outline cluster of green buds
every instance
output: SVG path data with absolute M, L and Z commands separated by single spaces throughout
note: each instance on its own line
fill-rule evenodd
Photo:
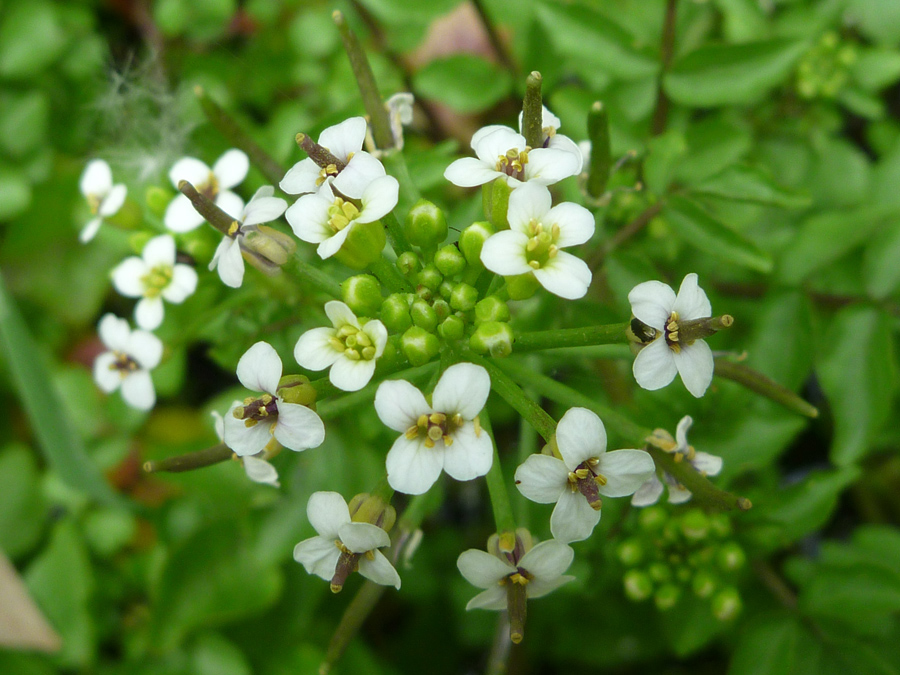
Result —
M 835 98 L 849 81 L 851 68 L 857 60 L 857 52 L 855 44 L 841 41 L 840 37 L 836 32 L 830 31 L 822 35 L 818 42 L 805 54 L 798 65 L 796 91 L 804 99 Z
M 642 509 L 638 515 L 634 534 L 620 542 L 616 551 L 620 563 L 627 568 L 623 576 L 624 591 L 629 599 L 638 602 L 652 599 L 659 610 L 665 611 L 673 608 L 688 590 L 698 597 L 709 601 L 712 614 L 721 621 L 729 621 L 740 613 L 742 606 L 741 597 L 735 584 L 738 575 L 746 563 L 746 556 L 740 545 L 731 538 L 731 522 L 725 514 L 708 514 L 698 508 L 692 508 L 679 513 L 672 513 L 661 505 Z

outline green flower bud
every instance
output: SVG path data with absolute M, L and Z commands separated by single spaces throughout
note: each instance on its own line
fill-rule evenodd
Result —
M 218 240 L 217 238 L 214 244 L 213 240 L 201 231 L 195 231 L 183 236 L 180 241 L 178 248 L 198 261 L 210 261 L 214 254 Z M 152 233 L 141 233 L 148 239 L 152 237 Z M 146 242 L 142 242 L 137 252 L 140 252 Z M 137 240 L 135 239 L 132 244 L 134 246 Z
M 737 589 L 733 587 L 726 587 L 717 593 L 713 598 L 711 602 L 711 608 L 715 617 L 721 621 L 729 621 L 735 618 L 742 611 L 742 601 L 739 593 Z
M 356 494 L 350 501 L 348 506 L 352 522 L 371 523 L 389 533 L 396 520 L 396 512 L 394 508 L 385 502 L 383 498 L 377 495 L 371 495 L 367 493 Z
M 677 567 L 675 572 L 675 576 L 676 580 L 682 584 L 686 584 L 690 581 L 692 577 L 692 573 L 690 568 L 686 567 Z
M 533 273 L 529 272 L 521 275 L 506 277 L 507 286 L 506 287 L 511 300 L 523 300 L 532 297 L 540 285 Z
M 451 244 L 440 249 L 434 256 L 434 263 L 438 270 L 446 277 L 450 277 L 459 274 L 465 269 L 466 263 L 465 257 L 456 246 Z
M 653 583 L 649 576 L 644 572 L 639 570 L 629 570 L 623 577 L 623 585 L 626 596 L 631 600 L 636 602 L 640 602 L 649 598 L 653 591 Z
M 467 311 L 474 308 L 478 299 L 478 291 L 471 285 L 464 283 L 458 283 L 453 290 L 449 302 L 454 309 L 462 311 Z
M 410 243 L 421 248 L 432 248 L 437 246 L 447 237 L 448 229 L 444 213 L 434 204 L 424 199 L 420 199 L 411 209 L 404 224 L 404 232 Z
M 396 265 L 402 275 L 408 279 L 412 279 L 421 267 L 421 263 L 417 254 L 410 251 L 408 251 L 401 254 L 396 261 Z
M 373 276 L 366 274 L 361 274 L 346 279 L 341 285 L 342 299 L 357 316 L 374 316 L 382 306 L 383 301 L 380 282 Z
M 412 320 L 410 314 L 410 305 L 406 294 L 395 293 L 389 296 L 384 301 L 381 306 L 380 314 L 381 320 L 387 329 L 392 332 L 401 332 L 406 330 L 412 326 Z
M 302 405 L 313 408 L 317 397 L 317 391 L 310 383 L 310 379 L 302 375 L 285 375 L 279 381 L 276 391 L 277 395 L 287 402 Z
M 413 366 L 419 366 L 429 362 L 433 358 L 437 355 L 440 349 L 440 344 L 436 336 L 417 326 L 413 326 L 404 333 L 401 339 L 401 347 L 406 357 Z
M 716 535 L 721 538 L 729 536 L 732 530 L 731 521 L 727 515 L 723 513 L 717 513 L 709 516 L 711 531 Z
M 641 563 L 644 557 L 644 550 L 642 544 L 637 539 L 631 538 L 620 543 L 617 549 L 617 555 L 621 563 L 626 566 L 631 567 L 635 566 Z
M 164 216 L 169 204 L 173 198 L 173 191 L 159 186 L 149 186 L 145 192 L 145 203 L 152 214 L 160 218 Z
M 410 309 L 410 316 L 414 325 L 418 326 L 429 332 L 433 332 L 437 326 L 438 322 L 438 317 L 436 311 L 426 301 L 419 299 L 415 299 Z
M 135 230 L 143 226 L 143 215 L 140 207 L 133 199 L 127 198 L 117 213 L 104 219 L 104 221 L 121 230 Z
M 493 357 L 505 357 L 512 353 L 513 333 L 508 323 L 498 322 L 486 322 L 477 326 L 469 341 L 470 348 L 478 354 L 489 354 Z
M 475 320 L 476 324 L 492 321 L 506 322 L 510 320 L 510 312 L 507 303 L 502 300 L 499 297 L 491 295 L 481 300 L 475 305 Z
M 449 316 L 439 325 L 439 334 L 446 340 L 458 340 L 463 337 L 465 329 L 465 324 L 462 319 L 456 316 Z
M 704 571 L 699 571 L 693 576 L 692 583 L 692 589 L 695 595 L 701 598 L 707 598 L 716 590 L 717 584 L 717 579 L 711 573 Z
M 128 239 L 129 245 L 132 251 L 137 254 L 140 255 L 149 240 L 155 236 L 153 232 L 141 231 L 130 235 Z
M 661 562 L 657 562 L 650 565 L 648 569 L 648 573 L 653 580 L 658 583 L 661 583 L 670 581 L 672 577 L 672 571 L 669 566 Z
M 440 272 L 434 264 L 428 263 L 418 274 L 417 280 L 418 284 L 423 286 L 433 291 L 437 290 L 443 280 L 443 277 Z
M 492 235 L 496 233 L 496 229 L 488 222 L 476 222 L 471 225 L 460 234 L 459 243 L 460 250 L 463 254 L 466 260 L 468 265 L 483 269 L 483 265 L 480 259 L 481 251 L 485 241 Z
M 363 269 L 380 258 L 386 242 L 386 236 L 384 228 L 380 220 L 369 223 L 355 223 L 350 233 L 341 248 L 334 256 L 336 260 L 353 269 Z
M 681 594 L 681 589 L 677 586 L 673 584 L 665 584 L 658 588 L 654 596 L 654 601 L 657 608 L 661 611 L 666 611 L 674 607 L 680 598 Z
M 686 539 L 693 541 L 698 541 L 704 539 L 708 536 L 710 528 L 709 520 L 705 513 L 697 507 L 685 512 L 681 518 L 681 530 Z
M 727 542 L 720 547 L 716 556 L 719 567 L 723 570 L 729 572 L 733 572 L 742 568 L 746 562 L 746 555 L 743 549 L 735 542 Z
M 443 281 L 439 287 L 438 291 L 441 297 L 449 302 L 453 289 L 455 288 L 455 284 L 449 281 Z
M 676 520 L 670 520 L 663 526 L 662 535 L 665 542 L 670 545 L 679 542 L 681 538 L 680 522 Z
M 497 230 L 509 229 L 507 217 L 509 199 L 512 189 L 504 176 L 482 186 L 482 191 L 483 209 L 486 216 Z
M 442 321 L 451 315 L 452 311 L 450 305 L 444 299 L 438 299 L 433 301 L 432 306 L 437 315 L 439 321 Z
M 651 506 L 640 511 L 639 520 L 640 528 L 645 532 L 651 533 L 659 531 L 665 524 L 669 518 L 668 512 L 663 507 L 657 506 Z
M 268 226 L 260 225 L 256 231 L 252 231 L 244 237 L 243 246 L 252 254 L 247 259 L 252 265 L 255 259 L 263 266 L 253 265 L 265 271 L 271 267 L 279 267 L 285 264 L 293 254 L 296 249 L 296 240 L 288 235 Z

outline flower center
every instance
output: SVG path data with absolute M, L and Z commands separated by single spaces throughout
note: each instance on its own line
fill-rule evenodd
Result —
M 337 351 L 342 352 L 345 357 L 354 361 L 363 360 L 371 360 L 375 358 L 376 353 L 376 349 L 370 337 L 363 331 L 349 324 L 346 324 L 335 331 L 335 335 L 329 340 L 329 344 Z
M 342 230 L 352 223 L 360 214 L 360 210 L 352 202 L 343 200 L 344 198 L 336 197 L 332 206 L 328 208 L 328 214 L 329 218 L 327 222 L 328 227 L 336 233 Z
M 410 440 L 423 437 L 426 448 L 434 448 L 438 440 L 442 440 L 445 446 L 451 446 L 453 442 L 452 434 L 462 426 L 465 421 L 459 413 L 449 416 L 443 413 L 422 414 L 415 424 L 406 431 L 405 436 Z M 476 432 L 479 427 L 476 416 Z
M 546 266 L 558 253 L 557 243 L 560 235 L 560 227 L 554 223 L 548 230 L 543 223 L 532 219 L 525 230 L 529 238 L 526 247 L 526 260 L 531 267 L 536 270 Z
M 524 180 L 524 168 L 528 161 L 528 153 L 531 149 L 526 146 L 525 150 L 520 151 L 514 148 L 507 151 L 505 155 L 499 155 L 496 164 L 496 170 L 519 180 Z
M 277 418 L 278 412 L 276 399 L 270 394 L 265 394 L 257 398 L 249 397 L 244 400 L 244 405 L 236 407 L 233 411 L 233 416 L 238 419 L 243 419 L 246 427 L 252 427 L 262 421 L 273 421 Z
M 501 585 L 506 585 L 507 583 L 525 586 L 534 579 L 534 575 L 521 567 L 517 567 L 516 571 L 500 579 L 498 583 Z
M 679 342 L 679 326 L 678 321 L 679 317 L 677 313 L 673 311 L 665 324 L 665 340 L 672 351 L 679 354 L 681 350 L 681 346 Z
M 214 201 L 219 193 L 220 189 L 218 180 L 214 174 L 210 172 L 206 182 L 196 187 L 198 191 L 209 199 Z
M 316 180 L 316 186 L 319 187 L 330 177 L 335 177 L 338 175 L 339 171 L 338 167 L 333 163 L 332 163 L 322 167 Z
M 173 267 L 170 265 L 159 265 L 154 267 L 146 274 L 142 276 L 140 280 L 144 287 L 144 297 L 151 298 L 158 297 L 162 292 L 171 282 L 173 278 Z
M 136 372 L 140 367 L 138 363 L 130 356 L 126 353 L 114 350 L 113 354 L 116 360 L 109 365 L 110 370 L 118 371 L 120 375 L 123 379 L 132 373 Z
M 599 496 L 599 487 L 607 484 L 607 479 L 604 475 L 597 472 L 595 468 L 599 463 L 599 458 L 593 457 L 583 462 L 573 471 L 568 473 L 568 487 L 573 492 L 579 492 L 583 495 L 594 510 L 600 510 L 602 506 L 602 501 Z

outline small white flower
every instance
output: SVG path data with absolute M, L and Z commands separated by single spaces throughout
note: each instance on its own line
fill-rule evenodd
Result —
M 689 273 L 683 280 L 677 296 L 670 286 L 658 281 L 641 282 L 628 295 L 634 317 L 657 331 L 657 337 L 641 349 L 634 360 L 633 371 L 636 380 L 643 389 L 657 390 L 671 383 L 677 371 L 688 391 L 695 397 L 702 397 L 710 384 L 713 376 L 714 362 L 711 350 L 702 338 L 691 342 L 680 341 L 678 336 L 679 322 L 711 317 L 711 305 L 704 291 L 699 288 L 697 274 Z
M 262 186 L 242 209 L 238 225 L 233 234 L 224 236 L 217 248 L 209 266 L 210 270 L 216 269 L 223 283 L 232 288 L 240 288 L 245 270 L 242 252 L 243 239 L 250 233 L 257 230 L 259 225 L 279 218 L 287 209 L 287 202 L 283 199 L 274 197 L 274 188 L 270 186 Z
M 656 430 L 657 445 L 665 451 L 676 455 L 676 461 L 687 461 L 700 473 L 705 476 L 715 476 L 720 473 L 723 465 L 723 458 L 704 452 L 698 452 L 687 442 L 687 433 L 693 422 L 691 416 L 685 416 L 679 422 L 676 429 L 676 438 L 674 442 L 669 434 L 663 430 Z M 634 494 L 631 501 L 632 505 L 638 507 L 648 506 L 657 502 L 663 491 L 663 483 L 655 472 Z M 674 504 L 680 504 L 688 501 L 693 494 L 686 489 L 668 472 L 662 472 L 665 483 L 669 489 L 668 502 Z
M 408 92 L 400 92 L 393 95 L 385 102 L 385 106 L 388 110 L 391 130 L 395 148 L 401 150 L 404 144 L 404 140 L 403 127 L 411 124 L 413 120 L 413 111 L 414 97 L 412 93 Z
M 246 154 L 236 149 L 230 149 L 219 158 L 211 169 L 203 162 L 196 158 L 185 157 L 177 161 L 170 171 L 169 177 L 173 185 L 177 188 L 180 181 L 185 180 L 192 184 L 199 192 L 211 200 L 224 212 L 233 216 L 240 213 L 244 205 L 243 199 L 229 189 L 241 183 L 246 176 L 249 169 L 249 160 Z M 204 222 L 203 216 L 195 210 L 190 200 L 184 195 L 179 193 L 168 206 L 164 216 L 165 227 L 176 233 L 190 232 Z
M 286 217 L 296 236 L 303 241 L 319 244 L 317 252 L 322 259 L 327 259 L 339 251 L 356 223 L 369 223 L 380 219 L 396 206 L 398 199 L 399 185 L 396 179 L 390 176 L 383 176 L 374 180 L 365 188 L 359 200 L 360 205 L 335 195 L 329 183 L 325 183 L 318 193 L 304 195 L 293 205 L 287 209 Z
M 325 304 L 325 311 L 334 328 L 315 328 L 304 333 L 297 342 L 294 351 L 294 356 L 300 366 L 313 370 L 322 370 L 330 367 L 329 379 L 337 387 L 345 391 L 356 391 L 368 384 L 374 373 L 377 359 L 382 356 L 387 340 L 387 330 L 379 320 L 370 320 L 362 325 L 347 304 L 339 301 L 331 301 Z
M 293 557 L 310 573 L 332 582 L 332 590 L 336 592 L 340 590 L 347 575 L 358 564 L 359 574 L 380 585 L 390 585 L 400 589 L 401 582 L 398 573 L 385 556 L 377 549 L 390 546 L 390 538 L 386 531 L 374 524 L 352 521 L 347 504 L 339 493 L 333 492 L 316 492 L 310 497 L 307 507 L 307 516 L 318 535 L 300 542 L 294 547 Z
M 550 520 L 551 532 L 556 540 L 566 543 L 587 539 L 600 519 L 601 495 L 608 497 L 620 497 L 633 494 L 654 471 L 655 465 L 649 454 L 643 450 L 629 449 L 606 452 L 607 437 L 602 421 L 590 410 L 575 407 L 567 411 L 557 426 L 556 442 L 561 458 L 540 454 L 531 455 L 516 471 L 515 478 L 517 487 L 526 498 L 539 503 L 556 503 Z
M 334 189 L 347 197 L 354 199 L 361 198 L 366 189 L 375 179 L 385 176 L 385 170 L 381 162 L 370 154 L 361 150 L 366 136 L 367 122 L 363 117 L 354 117 L 324 130 L 319 137 L 318 144 L 326 149 L 336 158 L 346 165 L 341 169 L 334 164 L 324 168 L 316 164 L 314 160 L 308 157 L 294 165 L 279 184 L 280 188 L 288 194 L 315 193 L 326 183 L 333 182 Z
M 586 243 L 594 233 L 595 224 L 593 215 L 581 205 L 565 202 L 551 208 L 551 195 L 547 188 L 539 184 L 527 183 L 512 192 L 509 198 L 508 221 L 511 229 L 496 233 L 487 240 L 482 248 L 481 259 L 486 268 L 498 274 L 509 276 L 532 273 L 544 288 L 558 296 L 568 299 L 576 299 L 585 296 L 592 279 L 590 269 L 582 260 L 559 249 Z
M 246 474 L 250 480 L 257 483 L 270 485 L 274 487 L 280 487 L 277 470 L 266 458 L 269 450 L 265 449 L 256 456 L 247 456 L 240 458 Z M 220 441 L 224 443 L 224 419 L 216 410 L 211 413 L 214 420 L 215 431 Z M 234 401 L 232 408 L 240 405 L 240 401 Z M 270 441 L 268 449 L 274 442 Z
M 526 145 L 525 138 L 508 127 L 493 125 L 489 128 L 480 130 L 473 136 L 471 144 L 477 158 L 462 158 L 452 162 L 444 172 L 444 177 L 452 183 L 461 187 L 473 187 L 487 183 L 499 177 L 506 177 L 510 187 L 516 187 L 527 181 L 550 185 L 579 172 L 581 167 L 581 156 L 566 150 L 551 148 L 530 148 Z
M 544 106 L 542 106 L 542 133 L 543 143 L 541 147 L 567 151 L 574 154 L 579 160 L 578 166 L 576 174 L 580 173 L 582 169 L 584 156 L 578 144 L 568 137 L 558 133 L 561 124 L 561 120 Z M 519 117 L 519 126 L 520 134 L 523 130 L 522 127 L 524 112 L 520 112 Z
M 105 217 L 109 217 L 117 213 L 124 203 L 127 195 L 127 187 L 123 184 L 114 184 L 109 164 L 103 160 L 97 159 L 89 162 L 81 176 L 79 186 L 81 192 L 87 201 L 92 213 L 95 217 L 90 220 L 80 232 L 79 238 L 82 243 L 87 243 L 95 237 Z
M 273 436 L 283 447 L 296 451 L 317 447 L 323 442 L 325 434 L 323 423 L 316 413 L 305 406 L 284 401 L 277 393 L 278 386 L 282 373 L 282 362 L 274 349 L 267 342 L 257 342 L 241 358 L 237 367 L 237 375 L 242 385 L 251 390 L 265 393 L 259 397 L 246 399 L 243 405 L 233 404 L 225 418 L 225 442 L 240 458 L 255 455 L 263 451 Z
M 163 350 L 162 342 L 151 333 L 141 330 L 131 330 L 127 321 L 106 313 L 99 323 L 98 330 L 100 339 L 109 350 L 99 355 L 94 362 L 94 378 L 101 390 L 107 393 L 111 393 L 121 386 L 122 397 L 129 406 L 141 410 L 150 410 L 155 403 L 155 391 L 149 372 L 159 364 Z
M 139 327 L 145 330 L 154 330 L 161 324 L 164 316 L 163 300 L 176 304 L 180 304 L 195 291 L 198 279 L 196 271 L 187 264 L 176 264 L 176 247 L 174 239 L 169 235 L 160 235 L 147 242 L 140 257 L 134 256 L 128 258 L 112 270 L 112 281 L 118 292 L 127 297 L 142 297 L 135 309 L 135 320 Z
M 447 368 L 436 385 L 430 406 L 421 391 L 405 380 L 386 381 L 379 386 L 375 398 L 376 412 L 384 424 L 402 434 L 394 443 L 386 459 L 388 481 L 393 489 L 408 494 L 423 494 L 434 484 L 442 470 L 456 480 L 467 481 L 486 474 L 492 465 L 493 449 L 491 438 L 478 424 L 478 415 L 485 405 L 490 389 L 490 377 L 485 369 L 470 363 L 460 363 Z

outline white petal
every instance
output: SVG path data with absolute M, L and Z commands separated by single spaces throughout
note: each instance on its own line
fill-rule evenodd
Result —
M 273 465 L 265 460 L 251 456 L 243 457 L 243 463 L 246 474 L 251 481 L 262 484 L 266 484 L 278 487 L 279 485 L 277 471 Z
M 249 168 L 249 160 L 246 154 L 240 150 L 236 149 L 227 150 L 217 161 L 211 170 L 218 180 L 220 189 L 226 190 L 235 186 L 241 183 L 247 175 Z
M 164 307 L 161 297 L 147 297 L 141 299 L 137 304 L 135 310 L 135 323 L 142 329 L 149 331 L 155 330 L 161 325 L 164 317 Z
M 191 231 L 195 229 L 205 221 L 202 215 L 197 212 L 188 198 L 184 194 L 179 194 L 169 203 L 164 216 L 164 224 L 170 230 L 177 233 L 183 233 Z
M 467 421 L 462 427 L 455 431 L 452 437 L 453 441 L 450 446 L 445 446 L 443 461 L 443 467 L 445 472 L 454 479 L 460 481 L 467 481 L 487 474 L 491 467 L 493 458 L 493 444 L 488 432 L 482 429 L 476 436 L 474 424 Z
M 318 536 L 302 541 L 296 545 L 293 552 L 293 556 L 296 561 L 302 564 L 308 573 L 315 575 L 327 581 L 332 581 L 340 556 L 340 552 L 335 545 L 334 540 Z
M 255 197 L 244 207 L 242 225 L 247 226 L 270 222 L 277 219 L 284 213 L 287 208 L 287 202 L 283 199 L 271 196 L 263 197 Z
M 698 285 L 698 277 L 696 273 L 690 273 L 684 277 L 672 310 L 678 313 L 680 319 L 686 320 L 709 317 L 712 313 L 711 306 L 706 294 Z
M 126 346 L 125 352 L 141 365 L 145 370 L 150 370 L 156 367 L 159 363 L 161 359 L 163 351 L 163 344 L 156 336 L 143 330 L 135 330 L 129 335 Z
M 285 448 L 299 452 L 306 449 L 318 447 L 324 441 L 325 435 L 324 424 L 315 412 L 305 406 L 285 402 L 279 399 L 277 404 L 278 410 L 278 416 L 274 430 L 274 436 Z
M 689 446 L 687 438 L 687 434 L 693 423 L 692 417 L 688 416 L 684 416 L 678 423 L 676 429 L 676 442 L 677 444 L 676 451 L 687 453 Z
M 446 369 L 435 387 L 432 397 L 433 406 L 436 411 L 451 415 L 458 413 L 466 420 L 472 420 L 480 413 L 486 402 L 490 392 L 491 382 L 490 377 L 484 368 L 470 363 L 458 363 Z
M 546 265 L 534 271 L 535 276 L 542 286 L 550 292 L 565 299 L 578 299 L 584 296 L 591 283 L 592 277 L 591 271 L 585 262 L 575 256 L 560 250 Z
M 574 557 L 574 552 L 569 546 L 554 540 L 547 540 L 536 545 L 522 557 L 518 565 L 532 574 L 537 578 L 544 579 L 552 579 L 560 576 L 569 568 Z M 529 597 L 533 597 L 529 592 Z
M 362 330 L 369 338 L 372 342 L 375 349 L 375 359 L 380 358 L 384 352 L 388 337 L 387 329 L 381 321 L 377 320 L 370 320 L 363 325 Z
M 334 300 L 326 303 L 324 307 L 326 315 L 331 322 L 334 328 L 339 328 L 345 325 L 350 325 L 358 329 L 361 327 L 354 312 L 344 303 L 340 301 Z
M 128 342 L 131 331 L 127 320 L 121 319 L 110 313 L 102 317 L 98 325 L 98 333 L 101 340 L 109 349 L 122 352 L 127 350 Z
M 377 584 L 388 586 L 392 586 L 399 590 L 401 586 L 401 580 L 395 568 L 381 552 L 376 550 L 374 553 L 374 558 L 371 560 L 364 556 L 359 559 L 359 573 L 364 577 Z
M 367 385 L 374 374 L 376 365 L 375 360 L 354 360 L 344 357 L 336 360 L 329 373 L 329 378 L 332 384 L 343 391 L 350 392 L 358 391 Z
M 692 493 L 679 484 L 675 479 L 667 475 L 666 475 L 668 487 L 668 502 L 672 504 L 680 504 L 685 503 L 691 499 Z
M 556 435 L 557 445 L 565 465 L 569 471 L 574 471 L 581 463 L 590 458 L 600 457 L 606 452 L 607 442 L 607 437 L 603 423 L 597 415 L 591 411 L 584 408 L 576 407 L 567 411 L 561 419 L 557 427 Z
M 216 256 L 211 264 L 215 263 L 221 280 L 228 286 L 232 288 L 238 288 L 241 286 L 244 274 L 244 264 L 240 249 L 239 242 L 226 236 L 223 239 L 216 251 Z
M 567 489 L 568 481 L 568 470 L 563 461 L 557 458 L 541 454 L 532 454 L 517 469 L 515 473 L 515 483 L 521 494 L 530 500 L 539 503 L 557 503 L 563 491 Z
M 477 159 L 468 157 L 456 160 L 449 165 L 444 173 L 444 178 L 453 184 L 462 187 L 475 187 L 490 182 L 496 178 L 504 175 Z
M 198 281 L 198 276 L 196 271 L 188 265 L 182 264 L 175 264 L 172 271 L 173 275 L 171 282 L 162 292 L 162 297 L 167 301 L 178 305 L 195 292 Z
M 470 141 L 470 147 L 473 148 L 480 143 L 481 139 L 488 134 L 498 130 L 499 129 L 504 128 L 508 129 L 509 128 L 502 125 L 488 125 L 481 128 L 474 133 Z
M 121 208 L 124 203 L 127 196 L 127 187 L 123 184 L 115 184 L 100 204 L 98 210 L 98 214 L 103 217 L 109 217 L 116 214 Z
M 274 421 L 260 422 L 247 428 L 244 420 L 236 419 L 231 412 L 237 406 L 233 404 L 224 417 L 224 443 L 240 457 L 255 455 L 261 452 L 272 439 L 271 429 Z
M 525 181 L 533 181 L 545 185 L 553 184 L 563 179 L 577 174 L 581 167 L 580 157 L 568 151 L 546 148 L 537 148 L 528 153 L 528 162 L 525 166 Z
M 287 173 L 279 184 L 280 189 L 288 194 L 316 193 L 317 189 L 317 179 L 319 178 L 320 168 L 312 159 L 307 157 L 294 165 Z
M 558 150 L 568 152 L 576 157 L 576 175 L 582 172 L 585 162 L 589 160 L 589 153 L 586 160 L 585 155 L 580 146 L 567 136 L 560 134 L 555 134 L 547 143 L 546 147 L 553 150 Z M 589 149 L 589 141 L 586 142 Z
M 697 471 L 709 476 L 715 476 L 719 474 L 723 466 L 723 461 L 722 457 L 703 452 L 696 452 L 694 457 L 690 462 Z
M 155 403 L 156 398 L 152 380 L 149 373 L 144 370 L 139 370 L 127 376 L 122 382 L 121 389 L 123 398 L 128 405 L 139 410 L 150 410 Z
M 322 327 L 309 330 L 299 337 L 294 349 L 294 358 L 300 366 L 316 371 L 331 367 L 337 359 L 342 356 L 342 352 L 333 348 L 330 341 L 337 331 L 331 328 Z
M 370 183 L 361 196 L 362 208 L 355 222 L 364 223 L 373 222 L 381 218 L 392 210 L 398 204 L 399 182 L 392 176 L 383 176 Z
M 510 564 L 502 561 L 498 558 L 484 551 L 476 549 L 468 549 L 458 556 L 457 566 L 463 577 L 471 584 L 478 588 L 487 589 L 496 586 L 500 580 L 514 572 L 515 568 Z
M 426 448 L 423 441 L 418 438 L 411 440 L 402 435 L 395 441 L 386 458 L 386 465 L 389 485 L 395 490 L 407 494 L 421 494 L 429 490 L 440 475 L 443 464 L 443 451 L 437 448 Z
M 657 390 L 668 385 L 675 377 L 677 370 L 674 358 L 674 354 L 663 338 L 660 337 L 640 350 L 635 359 L 633 366 L 633 373 L 638 384 L 643 388 L 649 390 Z
M 380 384 L 376 392 L 374 403 L 377 414 L 383 423 L 391 429 L 402 433 L 406 431 L 417 422 L 419 416 L 433 412 L 421 391 L 405 380 L 388 380 Z
M 95 237 L 102 224 L 102 219 L 98 217 L 90 220 L 84 227 L 79 234 L 79 241 L 82 243 L 88 243 Z
M 663 331 L 671 313 L 676 300 L 675 292 L 667 285 L 658 281 L 648 281 L 637 285 L 629 292 L 628 299 L 635 317 L 644 323 L 658 330 Z
M 285 216 L 295 235 L 303 241 L 310 243 L 320 243 L 333 236 L 334 232 L 327 225 L 329 218 L 327 211 L 334 201 L 318 194 L 309 194 L 301 197 L 285 211 Z
M 712 380 L 714 367 L 714 361 L 711 349 L 703 340 L 697 340 L 691 345 L 682 345 L 680 352 L 672 352 L 674 363 L 687 389 L 693 396 L 698 398 L 704 395 Z
M 217 411 L 212 411 L 211 415 L 214 421 L 214 426 L 215 432 L 220 441 L 220 442 L 224 442 L 224 420 L 222 415 Z M 235 406 L 240 404 L 238 401 L 233 404 Z
M 595 220 L 593 214 L 584 207 L 574 203 L 564 202 L 550 209 L 542 221 L 549 227 L 556 223 L 560 229 L 560 236 L 556 246 L 560 248 L 583 244 L 593 236 L 595 229 Z M 520 188 L 512 194 L 519 193 Z
M 339 538 L 339 531 L 342 526 L 352 521 L 347 504 L 339 493 L 330 491 L 319 491 L 310 496 L 307 505 L 307 517 L 310 523 L 321 537 L 334 541 Z
M 546 106 L 542 106 L 542 128 L 549 128 L 558 129 L 561 125 L 561 120 L 550 111 Z
M 104 196 L 112 189 L 112 173 L 109 164 L 105 161 L 101 159 L 96 159 L 89 162 L 86 166 L 80 178 L 79 185 L 80 191 L 85 197 L 92 196 Z
M 190 157 L 186 157 L 177 161 L 169 171 L 169 178 L 176 190 L 180 181 L 185 180 L 191 183 L 194 187 L 198 189 L 209 182 L 211 170 L 206 164 L 198 159 Z
M 536 599 L 544 596 L 552 592 L 558 588 L 574 580 L 576 577 L 569 575 L 564 575 L 549 579 L 537 578 L 531 581 L 526 588 L 527 599 Z
M 282 373 L 282 362 L 273 347 L 264 341 L 260 341 L 255 344 L 243 354 L 238 364 L 236 373 L 239 380 L 244 387 L 253 391 L 264 392 L 274 395 Z
M 354 227 L 353 222 L 342 230 L 321 242 L 317 248 L 317 253 L 323 260 L 329 258 L 338 252 L 341 248 Z
M 244 201 L 235 193 L 228 190 L 222 190 L 217 196 L 215 200 L 216 206 L 234 219 L 239 220 L 244 208 Z
M 525 183 L 514 190 L 509 197 L 509 203 L 507 217 L 511 230 L 525 233 L 531 221 L 541 222 L 546 214 L 551 210 L 552 200 L 550 192 L 545 186 L 534 183 Z
M 366 135 L 367 123 L 364 117 L 352 117 L 338 124 L 327 128 L 321 132 L 317 143 L 325 148 L 340 160 L 346 161 L 348 155 L 361 149 Z
M 114 268 L 111 273 L 113 285 L 119 293 L 127 297 L 142 297 L 145 290 L 145 286 L 142 279 L 149 271 L 144 261 L 136 256 L 127 258 Z
M 359 199 L 370 184 L 375 180 L 386 175 L 384 167 L 380 161 L 368 153 L 360 151 L 356 153 L 344 169 L 333 179 L 333 187 L 351 199 Z
M 356 522 L 349 522 L 340 526 L 338 536 L 342 542 L 351 552 L 362 553 L 390 545 L 390 538 L 386 531 L 372 523 Z
M 509 150 L 514 149 L 522 152 L 526 146 L 526 141 L 522 135 L 505 126 L 499 126 L 493 131 L 482 135 L 477 138 L 477 143 L 473 143 L 472 147 L 479 160 L 489 167 L 495 167 L 499 157 L 504 156 Z M 532 157 L 529 153 L 529 162 Z
M 466 606 L 467 611 L 474 609 L 481 609 L 498 611 L 507 609 L 507 592 L 505 587 L 498 584 L 478 594 L 469 601 Z
M 144 247 L 142 253 L 142 257 L 147 266 L 151 268 L 158 266 L 166 266 L 170 267 L 175 264 L 176 252 L 176 247 L 174 238 L 171 235 L 165 234 L 150 239 Z
M 493 234 L 483 245 L 480 257 L 482 262 L 488 270 L 504 276 L 510 276 L 528 273 L 534 271 L 528 264 L 526 256 L 526 247 L 529 239 L 525 234 L 509 230 Z
M 590 536 L 601 517 L 601 511 L 593 509 L 581 493 L 564 490 L 551 516 L 550 526 L 553 537 L 561 543 L 567 543 L 584 540 Z
M 116 361 L 116 356 L 111 352 L 104 352 L 97 356 L 93 365 L 93 378 L 103 392 L 110 393 L 117 389 L 123 381 L 119 371 L 113 367 Z
M 649 506 L 657 502 L 663 491 L 663 484 L 655 474 L 652 475 L 634 494 L 631 500 L 632 506 L 639 507 Z
M 600 458 L 600 462 L 594 470 L 607 478 L 607 484 L 598 487 L 599 494 L 608 497 L 621 497 L 631 495 L 636 492 L 655 471 L 655 465 L 650 455 L 643 450 L 629 449 L 624 449 L 606 453 Z

